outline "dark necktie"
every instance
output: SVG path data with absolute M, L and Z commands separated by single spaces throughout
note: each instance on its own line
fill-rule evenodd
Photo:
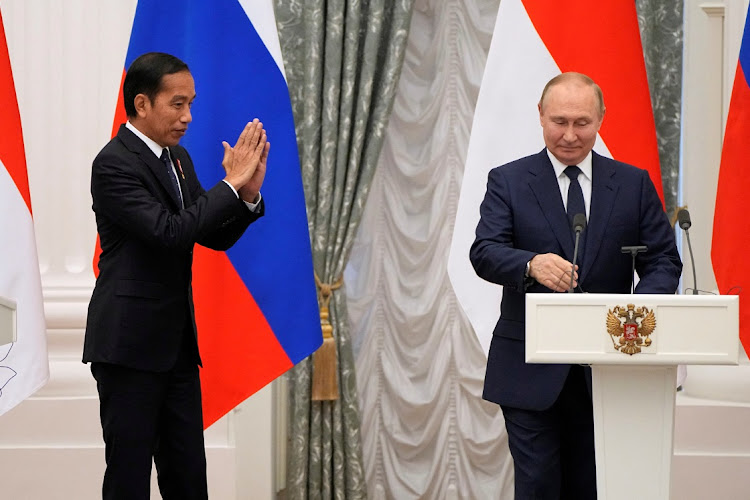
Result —
M 160 158 L 165 165 L 167 170 L 168 177 L 170 178 L 171 182 L 173 188 L 182 208 L 184 208 L 184 205 L 180 189 L 179 188 L 178 182 L 173 169 L 170 161 L 168 149 L 164 148 Z
M 575 240 L 575 234 L 572 228 L 574 216 L 580 213 L 586 215 L 585 204 L 582 189 L 578 180 L 578 176 L 581 172 L 580 168 L 576 166 L 568 166 L 563 172 L 569 177 L 570 181 L 567 198 L 567 213 L 573 237 Z M 584 230 L 581 235 L 579 242 L 577 261 L 580 270 L 583 260 L 583 249 L 585 245 L 585 239 L 586 231 Z
M 568 166 L 563 172 L 569 177 L 570 181 L 567 198 L 567 214 L 572 228 L 572 224 L 574 216 L 579 213 L 586 215 L 585 204 L 582 189 L 578 181 L 578 176 L 581 172 L 580 168 L 576 166 Z

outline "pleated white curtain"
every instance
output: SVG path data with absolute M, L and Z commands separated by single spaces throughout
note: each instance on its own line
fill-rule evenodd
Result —
M 420 498 L 512 499 L 512 466 L 500 408 L 481 399 L 486 358 L 453 293 L 446 267 L 475 104 L 500 0 L 416 0 L 404 66 L 381 157 L 345 277 L 355 354 L 362 421 L 361 428 L 368 494 L 371 499 L 395 498 L 400 500 Z

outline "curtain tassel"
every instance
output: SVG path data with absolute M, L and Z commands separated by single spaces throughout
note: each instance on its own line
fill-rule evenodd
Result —
M 323 344 L 313 355 L 312 394 L 310 398 L 314 401 L 329 401 L 339 399 L 339 394 L 337 376 L 337 348 L 335 339 L 333 335 L 333 327 L 329 320 L 329 305 L 332 292 L 343 285 L 343 275 L 333 284 L 322 283 L 316 273 L 315 280 L 319 290 L 319 296 L 321 327 L 323 335 Z

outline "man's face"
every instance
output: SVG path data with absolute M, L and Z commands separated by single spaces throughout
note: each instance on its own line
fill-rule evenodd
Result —
M 539 109 L 544 138 L 547 149 L 559 160 L 566 165 L 577 165 L 586 157 L 593 147 L 603 118 L 600 114 L 597 99 L 593 88 L 583 83 L 576 81 L 564 81 L 549 88 Z
M 195 90 L 193 77 L 187 70 L 172 74 L 163 75 L 161 89 L 151 102 L 143 93 L 136 96 L 135 100 L 139 123 L 139 128 L 150 138 L 163 147 L 169 147 L 177 145 L 187 129 L 188 125 L 192 120 L 190 108 L 195 97 Z

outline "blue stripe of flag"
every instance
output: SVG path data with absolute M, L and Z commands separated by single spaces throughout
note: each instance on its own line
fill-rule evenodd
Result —
M 742 68 L 747 84 L 747 79 L 750 75 L 750 11 L 749 9 L 746 19 L 739 57 L 739 63 Z
M 179 0 L 138 1 L 125 68 L 142 53 L 157 51 L 173 54 L 187 63 L 195 80 L 197 97 L 192 108 L 193 120 L 182 143 L 191 154 L 200 180 L 204 187 L 212 186 L 224 177 L 221 161 L 223 156 L 222 139 L 233 144 L 246 123 L 256 117 L 262 121 L 272 145 L 262 194 L 266 202 L 266 215 L 251 226 L 243 237 L 227 253 L 239 275 L 261 309 L 287 355 L 296 364 L 315 350 L 321 343 L 320 321 L 313 275 L 310 244 L 294 124 L 287 86 L 282 74 L 245 12 L 236 0 L 219 0 L 198 2 Z

